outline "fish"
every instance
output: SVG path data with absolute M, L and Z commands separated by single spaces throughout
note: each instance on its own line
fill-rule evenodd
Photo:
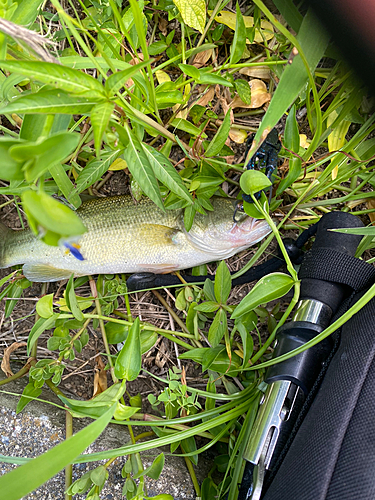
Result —
M 77 277 L 87 275 L 150 272 L 158 274 L 168 273 L 189 268 L 214 261 L 226 259 L 258 242 L 272 231 L 266 221 L 252 218 L 243 213 L 236 216 L 238 220 L 234 223 L 233 214 L 237 201 L 229 198 L 219 197 L 212 197 L 213 211 L 209 211 L 204 215 L 197 212 L 191 229 L 187 232 L 184 226 L 184 209 L 162 211 L 149 198 L 143 198 L 136 204 L 130 196 L 124 196 L 98 198 L 84 202 L 76 212 L 86 228 L 86 232 L 73 240 L 66 239 L 61 246 L 51 246 L 46 244 L 29 229 L 17 231 L 8 228 L 2 224 L 0 228 L 0 268 L 6 268 L 22 263 L 24 276 L 32 282 L 49 282 L 67 279 L 73 274 Z

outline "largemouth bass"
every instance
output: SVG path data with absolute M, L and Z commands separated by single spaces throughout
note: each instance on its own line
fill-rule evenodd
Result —
M 4 226 L 0 227 L 0 269 L 23 263 L 23 273 L 30 281 L 41 282 L 56 281 L 69 278 L 72 273 L 76 276 L 99 274 L 131 273 L 140 272 L 167 273 L 230 257 L 238 252 L 247 248 L 264 238 L 271 230 L 265 221 L 254 219 L 243 214 L 238 222 L 233 222 L 234 200 L 217 197 L 212 198 L 214 210 L 206 215 L 196 214 L 192 228 L 188 233 L 185 229 L 183 219 L 183 210 L 168 210 L 164 212 L 148 199 L 142 199 L 136 205 L 130 196 L 118 196 L 106 198 L 100 198 L 83 203 L 76 213 L 88 230 L 70 246 L 71 252 L 63 246 L 59 247 L 49 246 L 36 237 L 30 230 L 15 231 L 8 229 Z

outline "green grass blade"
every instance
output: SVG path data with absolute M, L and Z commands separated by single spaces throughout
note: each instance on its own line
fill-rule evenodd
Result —
M 99 81 L 87 74 L 78 70 L 60 65 L 55 63 L 35 61 L 0 61 L 0 66 L 8 71 L 26 76 L 35 81 L 39 81 L 53 86 L 59 89 L 65 90 L 66 92 L 81 93 L 91 91 L 103 92 L 103 86 Z
M 43 2 L 42 0 L 23 0 L 18 2 L 18 6 L 14 14 L 11 19 L 12 23 L 18 24 L 22 26 L 28 26 L 34 22 L 39 12 L 39 8 Z
M 76 181 L 76 188 L 75 192 L 77 195 L 92 185 L 99 179 L 100 179 L 109 168 L 112 163 L 122 154 L 123 150 L 116 150 L 101 154 L 101 158 L 94 160 L 87 164 L 85 168 L 81 172 L 78 177 Z
M 293 62 L 285 68 L 275 92 L 265 115 L 253 141 L 253 146 L 249 154 L 249 158 L 287 110 L 294 102 L 309 80 L 309 74 L 304 62 L 303 56 L 310 72 L 314 71 L 318 63 L 323 56 L 329 41 L 328 37 L 323 29 L 318 22 L 309 11 L 304 18 L 296 41 L 281 25 L 281 29 L 303 50 L 299 50 L 299 55 L 295 56 Z M 254 1 L 262 10 L 266 12 L 267 17 L 279 27 L 279 24 L 259 0 Z
M 100 155 L 101 143 L 103 135 L 107 128 L 112 113 L 114 109 L 115 104 L 109 101 L 105 101 L 97 104 L 92 108 L 90 116 L 93 129 L 94 133 L 94 142 L 96 154 L 98 158 Z
M 113 405 L 111 409 L 98 419 L 76 434 L 42 455 L 21 466 L 5 475 L 0 478 L 0 487 L 2 498 L 9 500 L 18 500 L 37 488 L 48 480 L 70 463 L 90 445 L 103 431 L 111 419 L 117 405 Z

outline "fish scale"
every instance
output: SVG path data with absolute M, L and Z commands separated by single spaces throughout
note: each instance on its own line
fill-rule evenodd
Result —
M 49 246 L 36 237 L 30 230 L 14 231 L 1 227 L 2 236 L 0 246 L 0 269 L 22 263 L 25 276 L 32 281 L 54 281 L 69 278 L 72 273 L 76 276 L 91 274 L 103 274 L 145 272 L 164 273 L 189 268 L 209 262 L 227 258 L 259 241 L 271 231 L 266 222 L 253 219 L 243 214 L 237 222 L 233 222 L 234 199 L 215 197 L 211 200 L 215 210 L 204 215 L 197 213 L 191 230 L 187 232 L 184 227 L 183 218 L 183 209 L 163 211 L 146 197 L 136 204 L 130 196 L 117 196 L 106 198 L 100 198 L 83 203 L 76 213 L 81 219 L 87 230 L 83 235 L 63 241 L 60 247 Z M 65 248 L 66 243 L 78 245 L 83 261 L 79 259 Z

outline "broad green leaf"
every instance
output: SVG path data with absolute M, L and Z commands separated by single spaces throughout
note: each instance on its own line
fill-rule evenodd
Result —
M 103 465 L 98 467 L 90 472 L 90 478 L 93 483 L 98 486 L 101 487 L 103 486 L 105 481 L 108 474 L 106 467 Z
M 64 91 L 79 94 L 91 91 L 95 91 L 103 94 L 103 87 L 101 83 L 90 75 L 75 69 L 63 66 L 59 64 L 49 62 L 33 61 L 11 61 L 7 60 L 5 61 L 0 61 L 0 67 L 12 73 L 17 73 L 28 77 L 34 81 L 39 81 L 48 84 Z
M 54 315 L 46 319 L 47 318 L 39 318 L 30 331 L 29 336 L 27 342 L 27 353 L 29 357 L 30 353 L 33 346 L 39 337 L 44 331 L 53 327 L 55 322 L 58 318 L 60 314 L 52 314 Z
M 112 113 L 114 109 L 115 103 L 108 101 L 96 104 L 92 109 L 90 115 L 91 122 L 94 132 L 94 140 L 95 150 L 98 158 L 100 154 L 101 143 L 103 135 L 107 128 Z
M 165 460 L 164 453 L 162 453 L 156 457 L 153 462 L 151 466 L 144 470 L 134 475 L 134 479 L 137 479 L 146 475 L 152 479 L 157 480 L 158 480 L 164 467 Z
M 75 294 L 74 287 L 74 275 L 72 274 L 67 284 L 65 292 L 65 298 L 67 307 L 69 308 L 75 318 L 79 321 L 83 321 L 84 318 L 81 310 L 78 304 L 77 298 Z
M 37 17 L 39 13 L 39 9 L 43 2 L 42 0 L 22 0 L 17 2 L 18 4 L 17 9 L 10 20 L 14 23 L 23 26 L 29 26 L 34 22 Z
M 205 154 L 208 157 L 212 157 L 220 153 L 228 137 L 231 124 L 230 121 L 230 112 L 228 111 L 224 119 L 217 132 L 210 143 Z
M 197 448 L 196 444 L 195 437 L 191 436 L 191 437 L 181 440 L 180 445 L 183 452 L 189 455 L 190 460 L 192 461 L 194 465 L 198 465 L 198 454 L 196 454 Z
M 158 91 L 157 91 L 155 96 L 157 105 L 159 109 L 165 109 L 168 107 L 174 106 L 176 104 L 180 104 L 184 102 L 184 98 L 182 93 L 180 91 L 176 90 L 170 90 L 169 92 L 165 91 L 166 92 Z
M 52 316 L 53 314 L 53 293 L 50 294 L 46 295 L 45 295 L 39 299 L 36 305 L 36 311 L 39 316 L 43 318 L 48 318 Z
M 240 182 L 241 189 L 247 194 L 254 194 L 265 189 L 266 188 L 272 185 L 271 181 L 266 175 L 259 171 L 255 170 L 247 170 L 241 175 Z
M 83 97 L 69 94 L 60 90 L 43 90 L 37 93 L 21 96 L 7 105 L 0 108 L 0 114 L 25 113 L 67 114 L 89 114 L 93 106 L 102 100 L 94 97 Z
M 235 64 L 241 59 L 243 54 L 246 47 L 246 30 L 245 23 L 239 6 L 237 2 L 236 7 L 236 20 L 235 31 L 233 41 L 231 47 L 230 60 L 230 64 Z
M 246 367 L 250 358 L 252 355 L 254 347 L 252 335 L 251 334 L 245 327 L 242 323 L 236 324 L 241 337 L 243 349 L 243 367 Z
M 222 76 L 210 73 L 209 73 L 205 70 L 201 69 L 200 72 L 200 76 L 198 82 L 198 83 L 202 84 L 215 85 L 217 84 L 229 87 L 233 87 L 233 84 Z
M 26 386 L 23 391 L 20 399 L 17 404 L 16 411 L 17 415 L 18 414 L 24 409 L 26 405 L 32 401 L 34 397 L 35 398 L 39 397 L 42 392 L 42 388 L 39 388 L 35 387 L 33 382 L 29 382 Z
M 198 81 L 200 77 L 200 72 L 195 66 L 186 64 L 180 64 L 178 65 L 182 72 Z
M 9 150 L 10 155 L 17 161 L 30 162 L 30 166 L 24 166 L 26 180 L 30 183 L 34 181 L 50 168 L 49 166 L 62 162 L 68 155 L 74 151 L 78 144 L 80 139 L 79 134 L 63 132 L 51 136 L 41 141 L 31 142 L 27 142 L 12 146 Z
M 82 204 L 82 200 L 75 191 L 75 189 L 66 172 L 63 166 L 59 163 L 49 166 L 49 171 L 59 189 L 62 193 L 68 202 L 72 204 L 76 209 Z
M 19 500 L 37 488 L 48 480 L 69 464 L 93 442 L 94 442 L 106 427 L 110 421 L 115 410 L 114 404 L 106 413 L 73 436 L 67 439 L 63 442 L 42 455 L 0 477 L 0 487 L 3 497 L 9 500 Z
M 30 190 L 22 193 L 22 200 L 24 209 L 26 210 L 30 225 L 35 232 L 38 233 L 38 226 L 42 226 L 43 228 L 53 232 L 58 230 L 60 235 L 71 236 L 75 236 L 84 233 L 86 229 L 79 217 L 69 208 L 65 205 L 59 202 L 43 192 L 37 192 Z
M 130 418 L 142 408 L 138 407 L 135 407 L 123 405 L 122 403 L 118 402 L 116 408 L 114 415 L 115 420 L 122 421 Z
M 231 317 L 233 319 L 239 318 L 242 315 L 254 309 L 260 305 L 279 298 L 285 295 L 294 285 L 294 281 L 291 276 L 281 273 L 272 273 L 260 279 L 253 289 L 248 293 L 236 308 Z
M 124 156 L 129 170 L 136 180 L 144 193 L 160 208 L 165 211 L 159 188 L 155 175 L 144 150 L 138 145 L 138 141 L 129 130 L 125 128 L 129 138 L 129 143 L 124 153 Z
M 185 24 L 192 28 L 197 30 L 202 33 L 205 29 L 206 15 L 206 6 L 204 0 L 173 0 L 174 3 L 180 12 L 180 13 Z
M 129 331 L 126 341 L 116 360 L 115 369 L 115 374 L 117 378 L 126 380 L 127 381 L 131 381 L 136 379 L 141 369 L 141 353 L 140 330 L 140 322 L 138 316 Z
M 194 307 L 194 308 L 196 311 L 205 312 L 214 312 L 218 310 L 220 306 L 219 305 L 217 302 L 213 301 L 208 301 L 199 304 Z
M 216 347 L 220 342 L 224 336 L 228 329 L 227 322 L 227 317 L 226 313 L 223 309 L 219 309 L 216 314 L 212 323 L 209 330 L 208 336 L 208 340 L 212 347 Z
M 25 177 L 22 170 L 23 162 L 17 161 L 10 155 L 10 149 L 15 145 L 23 144 L 23 141 L 9 139 L 4 137 L 0 139 L 0 151 L 1 173 L 1 178 L 8 181 L 15 180 L 21 180 Z
M 110 96 L 114 95 L 121 87 L 123 87 L 128 80 L 139 71 L 150 63 L 153 60 L 148 60 L 139 63 L 133 66 L 129 65 L 128 69 L 114 73 L 106 79 L 105 88 Z
M 76 186 L 75 193 L 78 194 L 94 184 L 98 180 L 106 173 L 113 162 L 123 153 L 123 149 L 118 149 L 118 150 L 106 152 L 103 152 L 101 158 L 90 161 L 80 173 L 76 181 Z
M 226 304 L 228 298 L 231 290 L 231 276 L 228 268 L 225 261 L 221 261 L 218 267 L 215 275 L 214 288 L 215 297 L 217 302 L 221 304 Z
M 249 153 L 250 156 L 257 147 L 261 144 L 268 134 L 274 127 L 283 115 L 296 99 L 305 86 L 308 81 L 308 74 L 301 57 L 298 55 L 294 57 L 292 64 L 286 65 L 269 106 L 254 139 L 252 148 Z M 314 16 L 310 8 L 303 19 L 297 38 L 303 50 L 311 72 L 314 72 L 317 65 L 323 56 L 329 41 L 329 37 L 319 21 Z
M 200 136 L 203 138 L 207 138 L 207 135 L 203 132 L 202 134 L 202 130 L 195 126 L 193 124 L 186 120 L 181 118 L 176 118 L 171 122 L 171 126 L 184 131 L 190 134 L 195 137 Z
M 238 79 L 234 81 L 235 88 L 240 98 L 245 104 L 250 105 L 251 101 L 251 88 L 249 84 L 250 83 L 243 79 Z
M 192 204 L 193 200 L 191 195 L 185 186 L 181 178 L 169 160 L 161 153 L 152 147 L 142 143 L 142 147 L 147 158 L 158 180 L 174 193 Z

